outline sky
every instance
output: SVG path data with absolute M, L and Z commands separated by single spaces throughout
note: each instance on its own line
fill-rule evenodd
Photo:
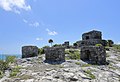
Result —
M 47 45 L 51 45 L 48 42 L 49 38 L 54 40 L 54 44 L 61 44 L 65 42 L 66 41 L 70 41 L 71 44 L 79 40 L 81 40 L 82 34 L 89 31 L 94 30 L 102 31 L 103 37 L 103 39 L 111 39 L 116 43 L 120 43 L 120 36 L 119 38 L 120 30 L 120 0 L 0 0 L 0 53 L 5 54 L 21 54 L 21 48 L 22 46 L 31 45 L 42 47 Z

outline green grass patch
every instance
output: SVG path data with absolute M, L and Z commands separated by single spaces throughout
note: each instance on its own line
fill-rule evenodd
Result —
M 74 60 L 79 59 L 80 59 L 80 51 L 78 50 L 71 49 L 69 50 L 65 50 L 65 54 L 68 54 L 66 58 L 66 60 L 72 59 L 76 59 Z
M 86 70 L 85 73 L 87 73 L 91 79 L 96 79 L 96 77 L 92 74 L 90 70 Z
M 86 67 L 91 66 L 91 64 L 84 64 L 80 67 Z
M 75 62 L 76 65 L 80 65 L 80 62 Z

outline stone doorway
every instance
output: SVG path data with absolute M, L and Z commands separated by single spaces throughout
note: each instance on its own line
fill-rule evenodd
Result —
M 85 60 L 90 60 L 91 54 L 89 50 L 85 50 L 85 56 L 86 54 Z

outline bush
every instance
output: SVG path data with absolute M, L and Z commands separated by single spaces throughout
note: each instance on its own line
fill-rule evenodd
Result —
M 10 72 L 10 77 L 13 77 L 17 75 L 20 71 L 18 71 L 22 68 L 18 66 L 17 66 L 13 68 L 11 74 Z
M 80 59 L 80 51 L 78 50 L 65 50 L 65 54 L 67 54 L 69 55 L 65 58 L 68 59 Z
M 44 54 L 45 53 L 43 48 L 39 48 L 38 53 L 39 54 Z
M 114 45 L 113 44 L 113 48 L 117 50 L 118 51 L 120 51 L 120 45 L 116 45 L 118 44 Z
M 84 72 L 87 73 L 91 79 L 96 79 L 96 77 L 91 73 L 92 72 L 88 70 Z
M 14 63 L 15 61 L 16 56 L 7 56 L 6 58 L 6 62 L 9 63 Z
M 4 72 L 4 70 L 5 70 L 9 67 L 8 63 L 2 60 L 0 60 L 0 71 Z
M 1 70 L 0 72 L 0 78 L 4 77 L 3 76 L 3 72 Z
M 103 45 L 101 44 L 96 44 L 95 46 L 99 47 Z

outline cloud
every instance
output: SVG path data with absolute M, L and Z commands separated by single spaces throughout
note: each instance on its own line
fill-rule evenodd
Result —
M 16 13 L 20 14 L 20 10 L 27 10 L 25 11 L 31 10 L 31 6 L 25 3 L 27 2 L 24 0 L 0 0 L 0 7 L 4 9 L 6 11 L 12 11 Z
M 55 31 L 51 31 L 48 29 L 45 30 L 48 32 L 48 35 L 54 35 L 52 36 L 59 34 Z
M 34 27 L 38 27 L 40 25 L 39 22 L 32 22 L 34 23 L 30 23 L 29 25 Z
M 39 41 L 43 40 L 43 38 L 36 38 L 37 41 Z
M 23 19 L 24 24 L 25 23 L 27 23 L 29 22 L 25 19 Z

